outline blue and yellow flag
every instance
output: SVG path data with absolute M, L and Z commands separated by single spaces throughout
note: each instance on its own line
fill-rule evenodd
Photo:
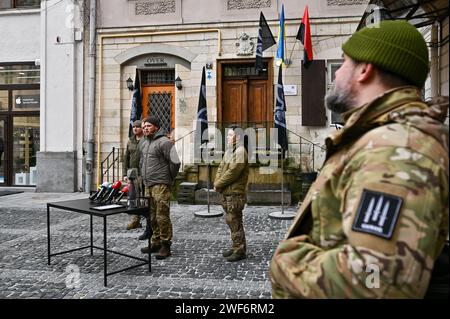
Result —
M 282 5 L 282 9 L 280 19 L 279 29 L 278 32 L 278 46 L 276 58 L 276 65 L 280 65 L 284 64 L 285 56 L 284 58 L 285 50 L 285 24 L 284 9 L 284 5 Z

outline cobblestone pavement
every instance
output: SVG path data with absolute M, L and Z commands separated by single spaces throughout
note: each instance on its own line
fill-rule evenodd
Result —
M 108 277 L 108 287 L 103 287 L 103 252 L 95 249 L 92 257 L 87 249 L 52 257 L 51 266 L 47 265 L 46 203 L 79 198 L 86 198 L 87 194 L 77 193 L 69 194 L 23 193 L 0 197 L 0 298 L 201 298 L 270 298 L 270 284 L 268 274 L 268 266 L 276 246 L 283 237 L 292 220 L 269 219 L 268 213 L 280 208 L 267 206 L 246 206 L 244 213 L 244 226 L 246 232 L 248 259 L 233 263 L 227 262 L 220 254 L 231 245 L 229 230 L 223 217 L 206 218 L 196 217 L 193 212 L 204 210 L 205 206 L 171 204 L 171 214 L 174 231 L 172 256 L 165 260 L 157 260 L 153 255 L 151 274 L 146 266 L 136 268 Z M 58 210 L 52 208 L 51 218 L 52 232 L 51 241 L 52 253 L 83 246 L 89 244 L 89 216 Z M 140 248 L 146 246 L 146 242 L 140 241 L 136 238 L 143 232 L 143 228 L 130 231 L 124 230 L 130 216 L 124 214 L 108 217 L 108 248 L 136 256 L 147 256 L 140 253 Z M 108 272 L 134 265 L 138 261 L 117 255 L 108 254 Z M 94 245 L 103 246 L 102 218 L 94 217 Z

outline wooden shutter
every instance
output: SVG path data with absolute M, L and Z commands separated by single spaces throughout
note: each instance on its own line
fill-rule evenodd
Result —
M 302 65 L 302 126 L 326 126 L 326 115 L 324 103 L 324 97 L 326 93 L 326 67 L 325 60 L 313 60 L 309 67 L 307 69 Z

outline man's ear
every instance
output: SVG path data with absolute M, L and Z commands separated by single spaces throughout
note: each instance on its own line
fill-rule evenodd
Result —
M 360 63 L 358 66 L 358 74 L 357 81 L 360 83 L 364 83 L 371 80 L 374 77 L 375 73 L 375 67 L 373 64 L 369 63 Z

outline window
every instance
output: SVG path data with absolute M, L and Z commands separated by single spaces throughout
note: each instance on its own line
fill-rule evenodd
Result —
M 0 65 L 0 85 L 5 84 L 40 84 L 40 66 L 35 66 L 33 62 L 33 64 L 26 64 L 4 65 Z
M 0 0 L 0 10 L 3 9 L 22 8 L 39 8 L 41 0 Z
M 19 185 L 36 185 L 36 155 L 40 148 L 40 142 L 39 117 L 30 116 L 30 117 L 19 116 L 14 118 L 13 125 L 13 162 L 14 184 Z
M 174 84 L 175 77 L 175 73 L 174 70 L 155 70 L 153 71 L 142 71 L 142 84 L 145 85 L 168 84 Z
M 340 68 L 343 63 L 343 61 L 336 61 L 334 62 L 328 62 L 328 69 L 327 90 L 329 90 L 332 86 L 335 76 L 335 72 Z M 344 121 L 341 115 L 337 113 L 330 111 L 331 114 L 330 119 L 330 123 L 331 125 L 336 124 L 344 125 Z

